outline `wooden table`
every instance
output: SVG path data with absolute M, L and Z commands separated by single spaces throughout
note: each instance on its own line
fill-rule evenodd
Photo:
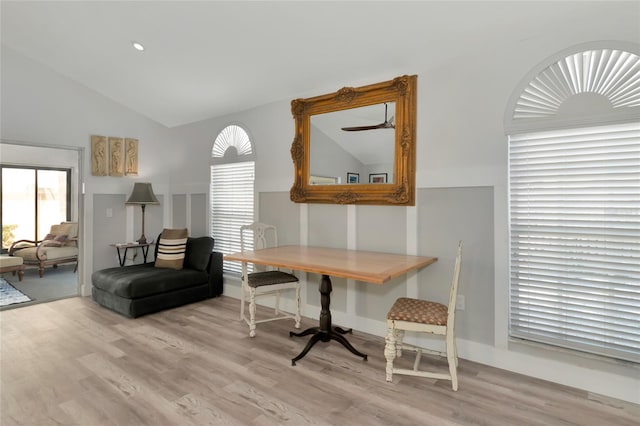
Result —
M 381 285 L 396 277 L 431 264 L 437 261 L 436 257 L 415 256 L 341 249 L 301 246 L 282 246 L 280 247 L 263 249 L 226 255 L 225 259 L 315 273 L 322 275 L 319 286 L 321 297 L 321 310 L 318 327 L 313 327 L 299 333 L 290 332 L 290 336 L 300 336 L 313 335 L 299 355 L 292 359 L 292 365 L 305 356 L 318 341 L 327 342 L 335 339 L 357 356 L 367 360 L 367 355 L 356 350 L 343 335 L 352 331 L 339 328 L 331 325 L 330 297 L 332 286 L 330 276 L 346 278 Z

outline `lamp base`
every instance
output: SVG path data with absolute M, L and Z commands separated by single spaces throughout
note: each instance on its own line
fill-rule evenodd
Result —
M 138 244 L 147 244 L 147 242 L 146 238 L 143 233 L 143 235 L 137 240 L 136 240 Z

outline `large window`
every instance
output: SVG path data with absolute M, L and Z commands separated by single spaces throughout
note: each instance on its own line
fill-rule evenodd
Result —
M 0 166 L 1 170 L 2 242 L 2 251 L 6 252 L 14 241 L 23 239 L 32 240 L 41 240 L 50 230 L 51 225 L 65 221 L 70 220 L 71 184 L 71 171 L 67 169 L 37 168 L 32 167 Z
M 210 172 L 211 225 L 210 232 L 215 241 L 216 250 L 226 254 L 240 251 L 240 226 L 253 222 L 254 214 L 254 155 L 250 138 L 247 133 L 241 126 L 231 125 L 225 128 L 217 137 L 213 145 Z M 224 261 L 224 272 L 240 273 L 241 267 L 239 263 Z
M 545 68 L 525 87 L 512 110 L 511 133 L 509 137 L 510 271 L 510 336 L 631 361 L 640 362 L 640 122 L 640 57 L 629 52 L 607 49 L 581 51 L 562 58 Z
M 550 343 L 640 362 L 640 124 L 634 124 L 522 134 L 511 137 L 509 141 L 510 173 L 511 286 L 511 336 Z

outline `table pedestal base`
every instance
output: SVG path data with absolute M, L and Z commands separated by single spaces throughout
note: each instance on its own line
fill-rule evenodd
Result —
M 327 275 L 323 275 L 320 284 L 321 302 L 320 327 L 312 327 L 299 333 L 290 332 L 290 337 L 300 337 L 312 335 L 305 347 L 299 355 L 292 359 L 292 365 L 296 365 L 296 361 L 301 360 L 318 341 L 327 342 L 334 340 L 340 343 L 351 352 L 356 355 L 362 357 L 364 361 L 367 361 L 367 355 L 356 350 L 348 341 L 343 334 L 352 333 L 352 329 L 345 329 L 336 326 L 332 326 L 331 322 L 330 301 L 330 294 L 332 290 L 331 278 Z

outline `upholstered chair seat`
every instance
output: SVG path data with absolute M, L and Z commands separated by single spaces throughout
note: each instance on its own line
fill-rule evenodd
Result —
M 423 300 L 408 298 L 399 298 L 393 305 L 387 315 L 388 320 L 406 321 L 415 323 L 430 324 L 445 326 L 447 325 L 448 309 L 446 305 L 440 303 Z
M 248 274 L 248 283 L 249 287 L 258 288 L 256 287 L 266 286 L 283 283 L 297 282 L 298 278 L 292 274 L 276 270 Z

